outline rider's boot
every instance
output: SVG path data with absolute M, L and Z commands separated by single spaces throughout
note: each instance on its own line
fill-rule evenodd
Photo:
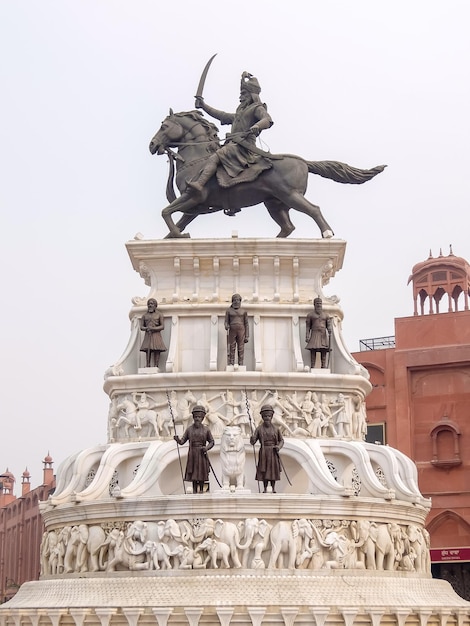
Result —
M 214 174 L 216 172 L 219 161 L 218 155 L 214 154 L 208 160 L 206 165 L 199 176 L 197 180 L 193 181 L 188 181 L 187 185 L 189 189 L 197 192 L 202 192 L 204 187 L 209 180 Z

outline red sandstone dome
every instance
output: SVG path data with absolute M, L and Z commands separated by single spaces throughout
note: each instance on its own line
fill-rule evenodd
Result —
M 443 296 L 447 293 L 448 307 L 448 312 L 457 311 L 461 309 L 468 310 L 469 306 L 470 282 L 470 266 L 464 258 L 455 256 L 451 246 L 449 256 L 443 256 L 441 250 L 439 256 L 434 258 L 430 252 L 428 259 L 413 266 L 408 282 L 413 284 L 413 296 L 415 303 L 414 315 L 425 314 L 424 307 L 425 301 L 429 298 L 429 314 L 446 311 L 440 311 L 440 303 Z M 418 314 L 418 299 L 420 303 L 420 311 Z M 460 303 L 463 298 L 463 307 Z

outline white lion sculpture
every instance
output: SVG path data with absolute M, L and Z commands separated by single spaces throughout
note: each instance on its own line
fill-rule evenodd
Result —
M 222 486 L 223 490 L 228 490 L 233 489 L 240 490 L 244 489 L 245 477 L 244 473 L 245 463 L 245 448 L 240 426 L 228 426 L 224 428 L 221 439 L 220 456 L 222 472 Z

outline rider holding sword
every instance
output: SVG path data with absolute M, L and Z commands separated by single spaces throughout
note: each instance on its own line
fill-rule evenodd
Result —
M 262 131 L 271 127 L 273 123 L 265 104 L 261 102 L 259 95 L 261 90 L 258 80 L 248 72 L 243 72 L 241 80 L 240 93 L 240 103 L 235 113 L 228 113 L 214 108 L 206 104 L 202 95 L 196 95 L 195 107 L 201 109 L 224 124 L 232 124 L 231 133 L 227 135 L 226 143 L 209 158 L 196 180 L 188 181 L 189 190 L 200 194 L 209 180 L 217 170 L 218 164 L 222 164 L 224 170 L 218 178 L 219 184 L 223 187 L 229 187 L 244 182 L 254 181 L 261 172 L 272 167 L 272 163 L 256 145 L 256 138 Z M 226 213 L 232 215 L 240 209 L 234 210 Z

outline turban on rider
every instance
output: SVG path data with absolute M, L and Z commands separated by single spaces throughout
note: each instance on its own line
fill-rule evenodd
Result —
M 251 74 L 247 72 L 243 72 L 241 80 L 241 84 L 240 89 L 245 90 L 251 93 L 258 94 L 261 92 L 261 88 L 257 79 Z

